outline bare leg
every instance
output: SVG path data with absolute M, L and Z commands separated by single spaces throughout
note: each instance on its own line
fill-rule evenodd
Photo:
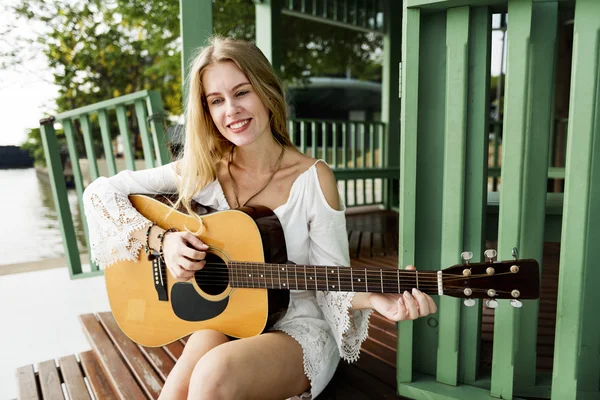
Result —
M 159 398 L 166 400 L 187 398 L 190 379 L 195 366 L 202 357 L 212 349 L 229 341 L 226 335 L 214 330 L 207 329 L 196 332 L 190 336 L 185 346 L 181 356 L 168 376 Z
M 193 371 L 189 386 L 188 399 L 200 400 L 243 399 L 280 400 L 300 394 L 310 389 L 310 382 L 304 374 L 303 352 L 301 347 L 294 339 L 282 332 L 272 332 L 253 337 L 230 342 L 217 347 L 205 354 L 196 365 Z

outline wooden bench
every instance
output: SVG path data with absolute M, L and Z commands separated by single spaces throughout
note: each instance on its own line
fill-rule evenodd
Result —
M 57 366 L 54 360 L 39 363 L 35 371 L 33 365 L 21 367 L 17 370 L 17 376 L 19 399 L 133 399 L 156 399 L 167 377 L 183 350 L 186 340 L 182 339 L 165 346 L 156 348 L 149 348 L 137 345 L 127 338 L 119 328 L 110 311 L 96 314 L 80 315 L 81 323 L 92 349 L 85 352 L 60 358 Z M 395 354 L 383 354 L 372 344 L 363 353 L 359 362 L 351 365 L 341 362 L 334 378 L 319 398 L 324 400 L 347 399 L 367 400 L 372 399 L 398 399 L 394 387 L 382 382 L 379 375 L 383 374 L 388 379 L 394 379 L 394 369 L 382 363 L 379 358 L 394 359 Z M 383 328 L 375 333 L 375 342 L 384 341 L 387 349 L 393 346 L 389 333 Z M 372 356 L 369 352 L 378 353 L 377 357 Z
M 110 311 L 96 314 L 80 315 L 82 327 L 91 347 L 89 351 L 60 358 L 57 363 L 53 360 L 39 363 L 35 369 L 33 365 L 21 366 L 17 371 L 17 379 L 19 399 L 135 399 L 156 399 L 167 377 L 183 350 L 186 340 L 180 340 L 159 348 L 149 348 L 137 345 L 126 337 L 117 325 Z M 382 399 L 400 399 L 396 394 L 396 325 L 374 312 L 370 320 L 369 336 L 361 348 L 361 357 L 357 363 L 351 364 L 341 361 L 333 379 L 319 398 L 323 400 L 352 399 L 359 400 Z M 372 268 L 397 268 L 397 234 L 382 231 L 397 222 L 397 215 L 384 212 L 375 216 L 361 215 L 349 218 L 348 232 L 351 245 L 352 266 Z

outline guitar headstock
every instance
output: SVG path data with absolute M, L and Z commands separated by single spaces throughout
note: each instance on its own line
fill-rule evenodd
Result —
M 525 299 L 538 299 L 540 294 L 539 267 L 538 262 L 532 259 L 460 264 L 442 270 L 442 278 L 444 295 L 460 298 L 465 298 L 465 305 L 473 305 L 475 301 L 469 299 L 483 298 L 490 299 L 488 306 L 493 308 L 498 303 L 491 300 L 504 299 L 515 300 L 513 306 L 520 307 L 519 301 Z

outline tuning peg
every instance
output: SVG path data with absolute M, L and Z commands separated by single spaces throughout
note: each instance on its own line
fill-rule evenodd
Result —
M 494 299 L 490 299 L 486 300 L 486 306 L 489 308 L 494 309 L 498 307 L 499 303 Z
M 469 262 L 473 257 L 473 253 L 469 251 L 466 251 L 461 253 L 461 258 L 466 262 L 464 263 L 469 264 Z
M 473 307 L 475 304 L 475 300 L 471 298 L 469 298 L 464 300 L 464 305 L 468 307 Z
M 512 252 L 512 256 L 514 260 L 517 260 L 518 258 L 518 251 L 517 247 L 513 247 Z
M 494 259 L 497 255 L 497 251 L 494 249 L 489 249 L 484 252 L 485 257 L 491 261 L 489 262 L 493 262 Z
M 510 302 L 511 306 L 513 306 L 515 308 L 521 308 L 523 304 L 522 303 L 522 302 L 516 299 L 512 299 Z

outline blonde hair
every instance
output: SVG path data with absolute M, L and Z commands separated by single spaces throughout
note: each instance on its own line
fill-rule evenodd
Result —
M 183 205 L 190 214 L 194 215 L 191 208 L 192 197 L 200 190 L 216 179 L 216 164 L 231 150 L 232 145 L 218 130 L 211 117 L 202 84 L 202 76 L 207 67 L 214 64 L 231 61 L 245 74 L 256 93 L 269 111 L 270 119 L 270 128 L 275 140 L 283 146 L 292 146 L 286 122 L 287 116 L 283 84 L 262 52 L 253 43 L 241 40 L 213 36 L 206 47 L 202 48 L 192 62 L 188 79 L 189 86 L 186 113 L 185 142 L 182 156 L 178 163 L 178 184 L 179 196 L 176 206 Z

